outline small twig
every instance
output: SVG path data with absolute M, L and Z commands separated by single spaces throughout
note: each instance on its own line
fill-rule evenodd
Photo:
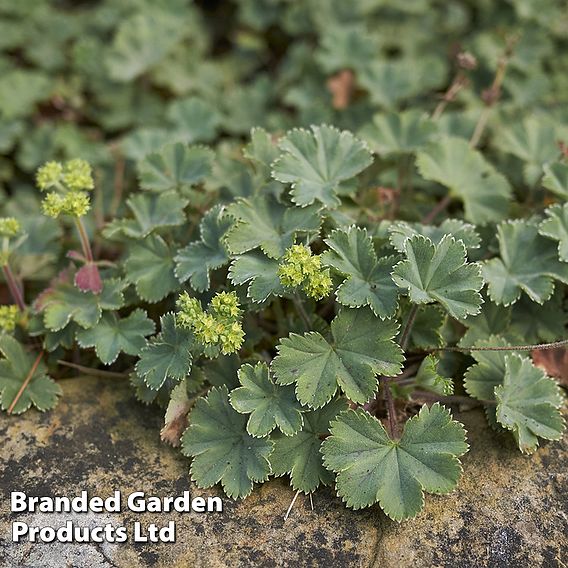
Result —
M 309 494 L 309 498 L 310 502 L 311 510 L 314 511 L 314 507 L 312 495 L 314 494 L 310 493 Z
M 2 266 L 6 282 L 13 300 L 20 310 L 21 311 L 25 311 L 26 307 L 22 291 L 16 280 L 14 275 L 9 265 L 7 263 Z
M 442 97 L 431 116 L 432 121 L 438 120 L 443 113 L 448 104 L 453 101 L 462 88 L 467 85 L 467 79 L 463 71 L 460 70 L 447 90 Z
M 442 212 L 448 207 L 451 202 L 451 197 L 449 193 L 440 201 L 436 205 L 421 221 L 422 224 L 429 224 Z
M 407 320 L 399 342 L 401 348 L 404 352 L 408 346 L 408 342 L 410 338 L 410 333 L 414 324 L 417 314 L 419 307 L 418 305 L 413 305 Z
M 7 411 L 8 414 L 11 414 L 16 405 L 24 391 L 27 387 L 39 365 L 43 356 L 44 352 L 42 350 L 38 355 L 19 390 L 14 399 L 10 405 Z
M 384 389 L 384 396 L 387 408 L 388 427 L 391 438 L 395 438 L 397 434 L 396 417 L 396 411 L 393 398 L 390 389 L 390 385 L 388 381 L 383 381 Z
M 110 206 L 110 218 L 114 217 L 117 215 L 122 199 L 124 185 L 125 163 L 125 159 L 120 154 L 116 158 L 114 177 L 114 191 Z
M 451 396 L 442 396 L 435 393 L 424 391 L 414 391 L 410 396 L 413 398 L 417 398 L 429 400 L 433 400 L 450 404 L 466 404 L 474 406 L 479 405 L 497 405 L 496 401 L 486 400 L 479 400 L 466 396 L 453 395 Z
M 71 362 L 63 360 L 58 360 L 57 362 L 59 365 L 75 369 L 87 375 L 104 377 L 109 378 L 128 378 L 130 375 L 127 373 L 114 372 L 105 370 L 87 367 Z
M 568 345 L 568 339 L 558 341 L 549 343 L 509 346 L 486 346 L 470 347 L 464 348 L 455 346 L 435 348 L 431 351 L 449 351 L 462 352 L 466 353 L 472 351 L 521 351 L 544 350 L 554 349 Z
M 287 520 L 294 505 L 297 499 L 300 492 L 299 489 L 295 494 L 292 500 L 284 517 L 285 522 Z

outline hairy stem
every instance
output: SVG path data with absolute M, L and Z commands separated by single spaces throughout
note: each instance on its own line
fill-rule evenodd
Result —
M 57 362 L 59 365 L 75 369 L 87 375 L 97 376 L 111 378 L 116 378 L 120 379 L 129 377 L 128 373 L 115 372 L 99 369 L 88 367 L 82 365 L 67 361 L 63 360 L 58 360 Z
M 7 411 L 10 415 L 27 387 L 42 359 L 44 353 L 42 350 L 38 355 L 26 377 L 19 390 Z
M 418 305 L 413 305 L 412 307 L 401 336 L 399 344 L 402 350 L 405 351 L 408 345 L 408 342 L 410 338 L 410 333 L 415 322 L 419 307 Z
M 487 405 L 497 405 L 496 401 L 486 400 L 479 400 L 466 396 L 453 395 L 451 396 L 443 396 L 426 391 L 414 391 L 410 396 L 414 398 L 430 400 L 442 402 L 450 404 Z
M 390 385 L 388 380 L 383 381 L 384 397 L 387 408 L 388 428 L 391 438 L 395 438 L 397 435 L 396 412 L 394 401 L 390 388 Z
M 472 351 L 521 351 L 544 350 L 556 349 L 568 345 L 568 339 L 565 339 L 554 342 L 541 344 L 514 345 L 512 346 L 488 346 L 470 347 L 464 348 L 455 346 L 451 347 L 442 347 L 431 350 L 433 351 L 449 351 L 462 352 L 466 353 Z
M 436 217 L 448 207 L 451 202 L 452 197 L 448 194 L 433 207 L 433 208 L 421 221 L 422 224 L 430 224 Z
M 293 298 L 294 304 L 299 315 L 303 322 L 307 326 L 307 330 L 311 330 L 312 324 L 310 319 L 306 311 L 302 301 L 298 294 L 294 294 Z
M 81 218 L 77 217 L 75 219 L 75 224 L 78 231 L 83 252 L 85 257 L 88 262 L 93 262 L 94 258 L 92 252 L 88 236 L 85 228 Z
M 5 279 L 11 295 L 14 302 L 18 307 L 20 311 L 25 311 L 26 308 L 22 291 L 8 263 L 7 263 L 2 266 Z

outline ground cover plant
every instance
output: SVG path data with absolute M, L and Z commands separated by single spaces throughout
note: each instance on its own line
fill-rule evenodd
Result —
M 58 380 L 78 373 L 130 381 L 139 401 L 161 405 L 166 413 L 162 437 L 190 458 L 190 476 L 200 488 L 221 484 L 228 497 L 241 498 L 272 476 L 288 476 L 293 490 L 307 494 L 331 484 L 350 508 L 378 505 L 395 521 L 413 517 L 421 511 L 426 493 L 447 493 L 457 486 L 468 445 L 465 429 L 452 415 L 451 409 L 482 406 L 496 436 L 508 437 L 526 454 L 563 435 L 563 367 L 555 350 L 565 345 L 568 272 L 568 104 L 567 14 L 556 0 L 492 2 L 242 0 L 238 2 L 36 2 L 0 1 L 0 167 L 3 288 L 0 312 L 0 406 L 9 414 L 52 410 L 62 392 Z

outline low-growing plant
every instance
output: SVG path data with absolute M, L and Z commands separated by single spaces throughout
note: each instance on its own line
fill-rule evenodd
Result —
M 224 127 L 219 114 L 199 99 L 168 102 L 168 129 L 128 132 L 121 142 L 125 156 L 88 161 L 92 146 L 68 145 L 36 170 L 36 190 L 12 188 L 0 224 L 2 272 L 13 303 L 0 306 L 0 406 L 10 414 L 54 408 L 61 391 L 57 379 L 71 369 L 131 382 L 138 400 L 165 408 L 163 438 L 191 458 L 190 477 L 202 489 L 220 483 L 228 496 L 241 499 L 272 476 L 288 475 L 294 491 L 309 494 L 322 485 L 332 485 L 348 506 L 357 509 L 377 504 L 396 521 L 415 516 L 424 506 L 424 493 L 448 493 L 456 487 L 468 447 L 464 426 L 451 415 L 450 407 L 482 407 L 496 435 L 510 435 L 521 452 L 532 453 L 543 440 L 559 440 L 564 430 L 562 388 L 531 360 L 531 352 L 565 346 L 565 286 L 568 282 L 568 129 L 556 102 L 532 93 L 541 112 L 507 124 L 527 104 L 514 87 L 503 95 L 505 72 L 513 64 L 513 83 L 529 84 L 514 57 L 528 57 L 523 40 L 512 33 L 502 44 L 500 57 L 476 76 L 478 61 L 470 52 L 459 50 L 452 74 L 438 72 L 434 55 L 432 73 L 416 77 L 417 62 L 410 57 L 370 61 L 377 38 L 361 32 L 373 9 L 355 1 L 353 20 L 342 29 L 339 6 L 319 15 L 305 8 L 318 24 L 317 85 L 305 85 L 309 71 L 283 101 L 269 103 L 269 85 L 246 85 Z M 151 32 L 144 10 L 118 29 L 107 60 L 115 81 L 145 76 L 154 89 L 172 87 L 185 35 L 173 16 L 183 9 L 177 6 L 170 15 L 165 7 L 151 9 L 162 40 L 149 51 L 133 49 Z M 241 2 L 239 15 L 262 36 L 283 14 L 302 50 L 310 37 L 287 2 L 259 3 Z M 309 57 L 291 49 L 278 76 L 283 91 Z M 531 12 L 518 17 L 549 31 L 557 29 Z M 243 145 L 240 136 L 259 111 L 265 115 Z M 135 163 L 136 187 L 126 185 L 125 164 Z M 106 78 L 97 76 L 95 101 L 102 104 Z M 91 50 L 77 41 L 75 57 L 82 61 Z M 550 61 L 551 77 L 561 77 L 562 62 Z M 321 117 L 351 127 L 347 130 L 320 121 Z M 488 39 L 478 51 L 496 53 Z M 287 103 L 299 106 L 295 115 L 284 110 Z M 487 87 L 479 98 L 470 85 Z M 114 164 L 114 181 L 109 182 L 108 163 Z M 316 126 L 287 129 L 291 122 Z M 193 143 L 216 141 L 211 147 Z

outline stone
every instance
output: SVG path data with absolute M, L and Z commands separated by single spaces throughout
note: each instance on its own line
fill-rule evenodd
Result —
M 223 513 L 135 513 L 124 509 L 119 513 L 9 513 L 9 493 L 20 490 L 32 495 L 79 495 L 84 488 L 92 495 L 108 497 L 118 488 L 124 497 L 137 490 L 161 497 L 181 495 L 189 489 L 193 497 L 223 496 L 218 488 L 202 491 L 189 482 L 189 461 L 158 438 L 164 414 L 159 409 L 138 404 L 127 381 L 82 377 L 62 380 L 64 394 L 58 407 L 50 413 L 29 412 L 21 416 L 0 416 L 0 435 L 3 442 L 0 451 L 0 567 L 44 568 L 219 567 L 281 566 L 386 567 L 427 566 L 470 567 L 563 566 L 568 560 L 566 555 L 568 527 L 566 517 L 566 442 L 548 444 L 531 457 L 517 452 L 510 436 L 496 434 L 489 430 L 481 411 L 465 412 L 457 416 L 468 428 L 471 450 L 464 458 L 464 474 L 456 492 L 445 496 L 427 495 L 425 510 L 415 519 L 398 525 L 385 517 L 377 506 L 360 512 L 346 509 L 330 488 L 314 494 L 312 511 L 309 497 L 299 496 L 287 521 L 283 518 L 294 495 L 284 477 L 258 487 L 248 499 L 236 502 L 225 498 Z M 132 527 L 135 523 L 165 525 L 172 520 L 176 523 L 176 543 L 31 544 L 10 542 L 11 521 L 24 521 L 36 526 L 62 526 L 68 518 L 90 527 L 107 523 Z

